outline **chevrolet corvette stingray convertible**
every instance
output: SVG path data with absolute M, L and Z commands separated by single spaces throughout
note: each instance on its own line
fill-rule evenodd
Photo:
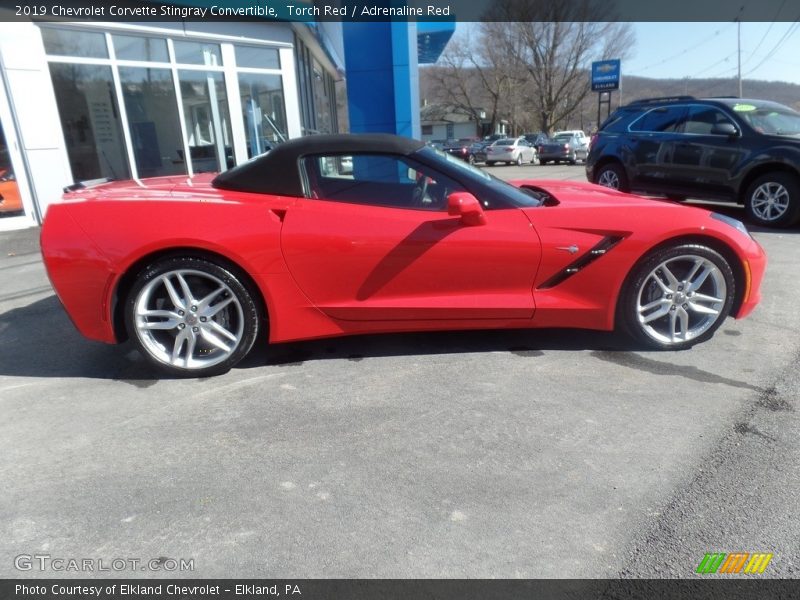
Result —
M 51 282 L 77 329 L 86 337 L 114 344 L 129 339 L 150 362 L 173 375 L 206 376 L 225 372 L 245 356 L 257 340 L 276 342 L 375 332 L 515 328 L 579 328 L 624 331 L 639 345 L 660 349 L 683 349 L 709 338 L 727 316 L 744 317 L 758 304 L 766 259 L 763 250 L 738 221 L 709 211 L 635 196 L 586 183 L 551 181 L 502 181 L 418 141 L 386 134 L 313 136 L 290 141 L 217 176 L 173 177 L 110 183 L 70 192 L 49 208 L 42 230 L 42 251 Z

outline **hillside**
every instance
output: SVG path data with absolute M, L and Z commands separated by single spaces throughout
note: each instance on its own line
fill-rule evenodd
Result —
M 623 101 L 627 102 L 638 98 L 687 94 L 697 97 L 720 96 L 728 95 L 733 96 L 739 95 L 737 81 L 733 79 L 655 79 L 630 76 L 623 79 Z M 744 79 L 743 84 L 743 97 L 772 100 L 800 110 L 800 85 L 777 81 L 767 81 Z
M 737 96 L 737 81 L 733 79 L 656 79 L 623 75 L 623 91 L 613 93 L 612 102 L 612 110 L 620 104 L 620 98 L 625 103 L 641 98 L 683 95 L 691 95 L 696 97 L 727 96 Z M 745 79 L 743 83 L 743 97 L 770 100 L 784 104 L 800 111 L 800 85 L 778 81 L 768 81 Z M 567 123 L 562 123 L 559 128 L 592 130 L 596 124 L 597 116 L 597 94 L 590 92 L 580 108 Z M 435 86 L 430 71 L 438 67 L 428 67 L 420 69 L 420 104 L 444 102 L 449 102 Z M 535 129 L 535 121 L 526 110 L 528 107 L 523 99 L 520 105 L 507 111 L 516 115 L 516 128 L 509 114 L 501 116 L 512 122 L 511 129 L 514 134 Z M 589 84 L 589 76 L 587 72 L 586 79 L 587 88 Z M 604 108 L 601 121 L 606 117 Z

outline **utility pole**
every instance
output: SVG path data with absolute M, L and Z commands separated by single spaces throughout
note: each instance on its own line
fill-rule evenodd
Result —
M 738 61 L 738 97 L 741 98 L 742 96 L 742 84 L 741 61 L 741 19 L 737 16 L 737 27 L 738 49 L 737 53 Z

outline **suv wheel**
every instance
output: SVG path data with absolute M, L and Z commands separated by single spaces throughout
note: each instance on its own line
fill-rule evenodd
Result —
M 745 198 L 746 211 L 750 220 L 756 224 L 768 227 L 787 227 L 793 225 L 800 215 L 800 185 L 795 177 L 789 174 L 777 172 L 759 177 L 751 184 L 746 193 Z
M 609 163 L 602 166 L 597 172 L 595 178 L 595 183 L 606 187 L 624 192 L 629 192 L 627 177 L 622 166 L 616 163 Z
M 653 252 L 633 270 L 627 280 L 620 298 L 618 318 L 620 325 L 635 339 L 652 348 L 668 350 L 680 350 L 709 339 L 729 314 L 735 293 L 735 280 L 731 267 L 725 258 L 711 248 L 697 244 L 676 244 Z

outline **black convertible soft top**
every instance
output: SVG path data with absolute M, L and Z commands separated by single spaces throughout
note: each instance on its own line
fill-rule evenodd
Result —
M 387 134 L 335 134 L 333 135 L 315 135 L 294 139 L 281 144 L 264 154 L 218 175 L 212 182 L 212 187 L 229 190 L 299 197 L 303 197 L 303 189 L 299 166 L 299 159 L 307 155 L 318 155 L 360 153 L 390 154 L 409 155 L 424 147 L 424 143 L 413 139 Z

